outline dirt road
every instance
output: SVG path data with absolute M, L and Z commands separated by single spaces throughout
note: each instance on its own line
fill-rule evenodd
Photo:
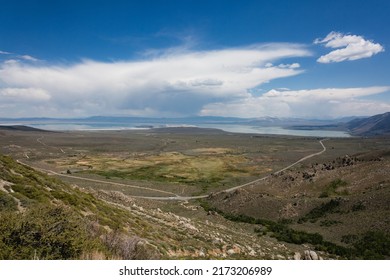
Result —
M 130 196 L 132 197 L 148 199 L 155 200 L 167 200 L 165 201 L 174 200 L 191 200 L 205 198 L 209 196 L 210 194 L 195 196 L 180 196 L 174 193 L 150 188 L 133 185 L 126 184 L 103 180 L 93 179 L 81 177 L 65 174 L 58 173 L 54 171 L 45 169 L 37 168 L 29 165 L 18 160 L 18 162 L 34 169 L 40 170 L 56 176 L 66 177 L 80 180 L 113 185 L 146 190 L 155 192 L 162 193 L 170 196 Z M 225 192 L 231 192 L 244 187 L 251 185 L 269 178 L 272 174 L 275 175 L 291 168 L 298 164 L 315 156 L 320 155 L 326 151 L 326 147 L 322 142 L 329 139 L 324 139 L 319 141 L 323 149 L 321 151 L 308 155 L 285 167 L 281 169 L 270 174 L 247 183 L 240 185 L 224 190 L 218 192 L 218 193 Z M 41 137 L 37 141 L 42 144 L 47 146 L 45 143 L 41 142 Z

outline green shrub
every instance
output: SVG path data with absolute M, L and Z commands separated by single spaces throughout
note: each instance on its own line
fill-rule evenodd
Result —
M 200 204 L 206 211 L 214 211 L 231 221 L 262 225 L 261 229 L 255 227 L 255 231 L 260 236 L 267 232 L 272 232 L 271 236 L 281 241 L 298 244 L 308 243 L 314 245 L 316 250 L 324 251 L 348 259 L 385 259 L 390 257 L 390 236 L 382 232 L 368 232 L 361 237 L 354 235 L 343 236 L 341 241 L 351 246 L 349 247 L 341 246 L 325 240 L 319 233 L 309 233 L 302 231 L 292 230 L 285 221 L 275 222 L 267 220 L 259 219 L 244 215 L 235 215 L 230 213 L 226 213 L 214 207 L 211 207 L 207 201 L 201 201 Z M 339 206 L 340 200 L 332 200 L 312 210 L 309 216 L 310 219 L 321 217 L 327 213 L 332 211 Z M 336 221 L 329 221 L 330 224 L 339 223 Z
M 352 206 L 352 209 L 351 209 L 353 212 L 365 210 L 366 208 L 367 207 L 363 204 L 364 203 L 360 201 L 358 202 Z
M 298 220 L 299 223 L 310 221 L 311 222 L 315 222 L 320 218 L 324 216 L 328 213 L 333 213 L 335 210 L 340 204 L 340 200 L 338 199 L 331 199 L 328 203 L 323 203 L 319 206 L 314 208 L 308 213 L 303 217 Z
M 17 210 L 17 204 L 15 200 L 14 200 L 12 196 L 4 192 L 0 191 L 0 211 L 4 211 L 5 210 L 10 211 Z
M 99 240 L 92 238 L 88 233 L 85 221 L 69 208 L 61 206 L 37 206 L 23 213 L 10 213 L 0 212 L 0 259 L 31 259 L 35 258 L 42 259 L 76 259 L 80 257 L 83 252 L 88 252 L 95 250 L 99 247 Z
M 390 235 L 383 232 L 371 231 L 365 233 L 361 238 L 353 243 L 354 248 L 357 250 L 357 254 L 361 256 L 365 259 L 384 259 L 390 257 Z
M 324 220 L 320 222 L 320 226 L 323 227 L 329 227 L 337 224 L 341 224 L 342 222 L 335 220 Z
M 357 240 L 358 242 L 359 237 L 357 235 L 351 234 L 347 234 L 349 235 L 343 235 L 341 239 L 342 242 L 346 244 L 352 244 L 356 242 Z

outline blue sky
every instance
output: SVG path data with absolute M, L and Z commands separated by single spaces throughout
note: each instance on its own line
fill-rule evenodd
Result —
M 370 115 L 390 111 L 390 57 L 388 49 L 390 44 L 390 1 L 347 1 L 343 0 L 319 1 L 184 1 L 97 1 L 0 1 L 0 117 L 79 117 L 95 115 L 172 117 L 202 115 L 245 117 L 275 116 L 280 117 L 329 118 L 358 115 Z

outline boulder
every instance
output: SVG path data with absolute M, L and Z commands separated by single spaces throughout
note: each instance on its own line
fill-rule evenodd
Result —
M 307 260 L 319 260 L 319 258 L 316 252 L 311 250 L 305 250 L 304 253 L 304 259 Z
M 310 256 L 311 260 L 319 260 L 319 258 L 316 252 L 314 251 L 309 251 Z
M 294 260 L 301 260 L 301 254 L 299 252 L 295 252 L 294 257 L 293 256 Z

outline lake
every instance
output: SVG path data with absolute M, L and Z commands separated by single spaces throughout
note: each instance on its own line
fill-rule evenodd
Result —
M 28 125 L 37 128 L 48 130 L 64 131 L 77 130 L 123 130 L 148 129 L 148 125 L 155 128 L 166 127 L 189 127 L 212 128 L 223 130 L 227 132 L 242 133 L 268 134 L 275 135 L 285 135 L 313 137 L 352 137 L 346 132 L 342 131 L 320 130 L 305 130 L 289 129 L 281 127 L 265 126 L 256 126 L 243 124 L 207 123 L 193 123 L 189 124 L 183 123 L 124 123 L 102 122 L 67 122 L 61 121 L 59 122 L 22 123 L 24 125 Z

